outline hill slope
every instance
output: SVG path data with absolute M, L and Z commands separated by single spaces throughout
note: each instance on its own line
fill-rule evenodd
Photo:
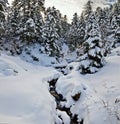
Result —
M 58 124 L 62 124 L 63 121 L 66 124 L 70 124 L 70 118 L 74 118 L 76 115 L 77 122 L 83 121 L 84 124 L 119 124 L 120 122 L 120 62 L 120 58 L 119 54 L 120 48 L 117 48 L 116 52 L 114 49 L 112 56 L 105 58 L 107 59 L 107 63 L 98 73 L 90 75 L 80 75 L 78 69 L 79 63 L 75 62 L 68 65 L 66 69 L 66 75 L 61 74 L 52 67 L 45 67 L 38 65 L 28 63 L 24 61 L 17 57 L 13 57 L 2 54 L 0 57 L 0 123 L 15 124 L 54 124 L 55 122 Z M 54 79 L 59 79 L 56 80 L 55 89 L 58 94 L 61 94 L 64 100 L 59 99 L 58 101 L 49 93 L 50 88 L 48 82 Z M 58 103 L 62 107 L 69 108 L 70 116 L 67 110 L 62 111 L 58 109 Z M 78 95 L 78 97 L 75 96 Z

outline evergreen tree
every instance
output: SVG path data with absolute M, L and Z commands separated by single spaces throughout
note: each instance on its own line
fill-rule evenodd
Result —
M 106 31 L 107 25 L 106 27 L 107 22 L 107 18 L 104 10 L 103 11 L 101 7 L 98 7 L 95 12 L 96 18 L 100 28 L 101 33 L 101 37 L 104 43 L 106 41 L 107 33 L 107 29 Z
M 62 32 L 62 37 L 65 38 L 66 38 L 67 32 L 69 30 L 70 24 L 68 22 L 67 15 L 64 15 L 64 18 L 63 16 L 61 20 Z
M 79 41 L 79 46 L 81 46 L 84 41 L 85 35 L 85 30 L 86 24 L 84 18 L 83 13 L 82 13 L 79 20 L 78 25 L 78 31 L 79 37 L 80 43 Z
M 59 18 L 60 20 L 59 15 L 59 11 L 54 7 L 51 8 L 50 6 L 46 11 L 45 18 L 45 24 L 42 31 L 43 32 L 42 36 L 44 41 L 43 44 L 43 45 L 45 48 L 45 53 L 49 54 L 51 56 L 59 56 L 60 52 L 59 50 L 60 50 L 59 46 L 58 45 L 58 40 L 60 37 L 60 33 L 61 25 L 59 25 Z
M 8 2 L 7 0 L 0 0 L 0 39 L 1 37 L 4 33 L 5 31 L 4 27 L 5 17 L 6 6 Z
M 32 8 L 31 16 L 33 19 L 35 23 L 35 30 L 36 30 L 35 34 L 39 42 L 42 42 L 42 30 L 44 23 L 42 15 L 42 13 L 40 13 L 45 11 L 44 4 L 45 1 L 43 0 L 34 0 L 32 4 L 33 5 Z
M 90 73 L 94 73 L 99 70 L 97 69 L 101 67 L 104 65 L 103 51 L 102 49 L 101 36 L 99 26 L 98 24 L 94 13 L 91 13 L 89 16 L 88 20 L 86 24 L 86 33 L 85 42 L 83 43 L 83 47 L 84 53 L 81 58 L 80 67 L 80 72 L 83 74 Z
M 21 17 L 17 8 L 9 8 L 10 10 L 9 14 L 8 12 L 7 20 L 6 25 L 7 23 L 6 32 L 6 39 L 8 37 L 10 41 L 10 38 L 16 37 L 18 34 L 19 26 L 19 22 L 21 18 Z
M 110 53 L 111 48 L 110 44 L 107 39 L 108 32 L 107 27 L 108 29 L 108 24 L 107 24 L 109 19 L 107 18 L 108 14 L 107 16 L 105 10 L 104 11 L 101 7 L 97 7 L 96 11 L 95 12 L 96 17 L 100 30 L 101 34 L 101 38 L 103 46 L 102 46 L 104 49 L 104 54 L 106 57 L 108 53 Z
M 17 32 L 14 34 L 19 36 L 19 40 L 21 40 L 24 44 L 28 43 L 35 42 L 41 39 L 41 28 L 43 24 L 43 19 L 41 13 L 41 11 L 44 11 L 44 0 L 26 0 L 28 1 L 24 0 L 14 0 L 12 4 L 12 11 L 9 19 L 10 19 L 9 23 L 11 28 L 10 27 L 11 32 L 10 30 L 11 34 L 13 32 Z
M 119 43 L 120 43 L 120 0 L 118 0 L 113 6 L 113 12 L 112 10 L 113 15 L 112 18 L 113 18 L 112 22 L 112 26 L 115 26 L 113 27 L 115 34 L 116 42 Z
M 78 41 L 78 24 L 79 18 L 77 13 L 76 12 L 73 16 L 72 22 L 70 28 L 70 29 L 67 33 L 67 39 L 68 45 L 71 51 L 74 51 L 76 49 Z
M 85 33 L 85 29 L 84 31 L 85 27 L 85 22 L 82 14 L 80 18 L 76 12 L 73 16 L 72 22 L 70 28 L 70 29 L 67 33 L 67 40 L 69 47 L 71 51 L 74 51 L 75 49 L 80 47 L 83 41 Z
M 85 4 L 83 14 L 85 20 L 88 20 L 89 16 L 92 12 L 93 10 L 92 11 L 92 6 L 93 2 L 91 0 L 87 0 L 89 1 Z

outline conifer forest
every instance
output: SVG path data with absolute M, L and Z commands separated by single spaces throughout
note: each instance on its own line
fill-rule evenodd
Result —
M 46 0 L 12 0 L 12 2 L 5 0 L 0 0 L 0 124 L 120 124 L 120 49 L 120 0 L 103 0 L 105 5 L 95 6 L 96 1 L 89 0 L 85 2 L 81 12 L 74 12 L 72 19 L 67 15 L 65 15 L 55 6 L 46 7 Z M 61 6 L 63 1 L 68 3 L 68 0 L 61 0 Z

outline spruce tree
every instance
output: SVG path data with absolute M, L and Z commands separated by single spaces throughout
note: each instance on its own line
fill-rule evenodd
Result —
M 78 28 L 79 40 L 79 46 L 81 46 L 84 41 L 85 35 L 85 30 L 86 24 L 84 18 L 83 13 L 82 13 L 79 20 L 78 24 Z
M 88 20 L 86 24 L 86 33 L 85 40 L 83 44 L 83 47 L 84 53 L 81 58 L 80 65 L 80 71 L 82 74 L 86 74 L 89 73 L 89 74 L 97 72 L 99 68 L 103 66 L 104 64 L 104 60 L 102 47 L 101 36 L 99 26 L 97 22 L 95 14 L 92 12 L 89 16 Z
M 90 17 L 89 16 L 93 10 L 92 11 L 92 6 L 93 2 L 91 0 L 87 0 L 89 1 L 84 5 L 83 15 L 85 20 L 86 20 Z
M 62 34 L 62 38 L 66 38 L 67 34 L 68 29 L 69 31 L 70 23 L 69 25 L 67 15 L 63 15 L 65 16 L 61 18 L 61 24 L 62 28 L 62 32 L 61 36 Z
M 9 12 L 7 17 L 7 21 L 6 24 L 7 22 L 6 33 L 6 39 L 8 37 L 10 41 L 10 38 L 13 38 L 17 36 L 18 34 L 19 26 L 19 22 L 21 18 L 20 14 L 17 8 L 10 8 L 10 12 Z
M 57 58 L 60 54 L 60 49 L 58 45 L 58 39 L 60 38 L 61 26 L 60 24 L 59 26 L 59 11 L 54 7 L 51 8 L 50 6 L 46 11 L 45 18 L 45 24 L 42 31 L 43 33 L 42 35 L 43 39 L 44 43 L 43 41 L 43 45 L 45 49 L 45 51 L 43 51 L 51 56 L 57 56 Z
M 67 37 L 69 47 L 71 51 L 73 51 L 77 48 L 80 48 L 84 40 L 85 32 L 85 21 L 83 16 L 83 12 L 81 15 L 81 16 L 80 18 L 76 12 L 73 16 L 73 19 L 71 24 L 70 29 L 67 34 L 68 38 Z
M 67 35 L 67 41 L 70 51 L 74 51 L 76 49 L 78 42 L 78 38 L 79 40 L 78 35 L 78 24 L 79 18 L 77 13 L 74 13 L 72 21 L 70 28 L 70 30 L 68 30 Z
M 43 19 L 41 13 L 41 11 L 44 11 L 44 0 L 26 0 L 28 1 L 24 0 L 14 0 L 12 4 L 12 10 L 11 14 L 10 19 L 12 23 L 11 24 L 11 28 L 12 32 L 16 32 L 19 37 L 19 40 L 24 44 L 25 44 L 38 41 L 41 40 L 41 28 L 43 24 Z M 16 22 L 17 24 L 17 25 L 15 24 Z
M 6 0 L 0 0 L 0 38 L 1 38 L 5 31 L 4 25 L 5 23 L 5 16 L 6 6 L 8 3 L 8 1 Z
M 113 6 L 113 17 L 114 21 L 113 19 L 114 23 L 114 28 L 115 34 L 116 42 L 120 44 L 120 0 L 118 0 Z
M 108 25 L 109 24 L 107 24 L 109 19 L 107 18 L 108 14 L 107 16 L 105 10 L 100 7 L 97 7 L 96 11 L 95 12 L 96 18 L 100 29 L 102 44 L 104 45 L 102 46 L 104 49 L 104 54 L 106 57 L 108 53 L 109 54 L 111 49 L 111 45 L 108 40 L 107 38 L 108 34 L 108 29 L 107 31 Z

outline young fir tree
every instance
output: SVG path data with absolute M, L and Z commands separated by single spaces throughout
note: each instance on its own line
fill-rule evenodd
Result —
M 81 58 L 80 67 L 80 71 L 82 74 L 86 74 L 89 73 L 89 74 L 97 72 L 99 68 L 103 66 L 104 64 L 103 50 L 102 49 L 101 36 L 99 26 L 96 19 L 95 14 L 92 12 L 89 16 L 88 20 L 86 24 L 86 35 L 85 40 L 83 44 L 83 47 L 84 53 Z
M 6 9 L 6 6 L 8 2 L 7 0 L 0 0 L 0 40 L 5 31 L 4 27 L 5 17 L 5 13 L 4 13 Z
M 60 54 L 60 49 L 58 45 L 58 39 L 60 38 L 61 26 L 59 22 L 60 18 L 59 17 L 59 11 L 54 7 L 51 8 L 50 6 L 46 11 L 45 18 L 45 24 L 42 31 L 43 32 L 42 36 L 44 41 L 43 44 L 43 45 L 45 49 L 45 53 L 49 54 L 51 56 L 59 56 Z

